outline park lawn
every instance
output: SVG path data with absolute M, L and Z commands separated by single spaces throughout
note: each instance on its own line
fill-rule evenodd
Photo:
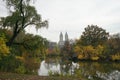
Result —
M 62 77 L 58 76 L 60 77 L 54 76 L 48 76 L 50 77 L 46 76 L 42 76 L 34 75 L 20 74 L 12 73 L 4 72 L 0 72 L 0 80 L 83 80 L 85 79 L 81 79 L 73 77 Z

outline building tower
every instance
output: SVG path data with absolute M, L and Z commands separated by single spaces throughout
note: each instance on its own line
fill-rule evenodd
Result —
M 60 39 L 58 44 L 60 49 L 61 48 L 62 48 L 64 44 L 63 37 L 63 35 L 61 31 L 59 38 Z
M 60 35 L 60 39 L 59 42 L 62 42 L 63 40 L 63 35 L 61 31 Z
M 65 41 L 66 41 L 70 40 L 68 39 L 68 35 L 66 31 L 65 36 Z

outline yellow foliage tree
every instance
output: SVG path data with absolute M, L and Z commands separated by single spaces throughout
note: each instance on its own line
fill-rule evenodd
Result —
M 111 56 L 113 61 L 118 60 L 120 60 L 120 53 L 117 53 Z
M 78 59 L 83 59 L 84 57 L 83 51 L 82 47 L 81 47 L 77 45 L 76 45 L 74 49 L 74 52 L 78 55 Z
M 95 52 L 95 48 L 94 50 L 93 46 L 89 45 L 90 46 L 86 46 L 83 48 L 84 50 L 85 57 L 89 59 L 94 56 L 96 56 Z
M 99 44 L 96 48 L 96 54 L 99 55 L 103 54 L 104 48 L 104 46 L 100 45 Z
M 5 56 L 10 53 L 9 48 L 10 47 L 6 46 L 6 38 L 5 40 L 4 36 L 0 36 L 0 56 Z
M 99 51 L 97 51 L 95 47 L 94 49 L 94 47 L 90 45 L 86 46 L 80 46 L 76 45 L 74 49 L 75 53 L 77 53 L 78 57 L 78 59 L 87 59 L 98 60 L 99 58 L 98 53 L 99 55 L 102 51 L 102 47 L 100 46 L 96 47 L 99 49 L 100 49 L 101 52 L 97 53 Z

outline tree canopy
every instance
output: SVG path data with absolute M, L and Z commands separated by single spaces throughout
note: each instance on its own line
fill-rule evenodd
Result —
M 90 25 L 92 26 L 88 25 L 85 29 L 85 30 L 81 36 L 81 41 L 83 45 L 88 45 L 97 46 L 98 44 L 102 44 L 104 42 L 108 39 L 109 34 L 110 33 L 106 32 L 107 31 L 103 29 L 96 25 Z
M 19 33 L 24 30 L 24 29 L 30 25 L 34 26 L 37 30 L 38 29 L 42 27 L 48 27 L 48 22 L 47 20 L 43 21 L 42 20 L 41 15 L 38 14 L 34 6 L 31 6 L 30 3 L 31 0 L 2 0 L 5 1 L 8 9 L 10 13 L 9 15 L 5 17 L 1 17 L 1 21 L 0 22 L 3 28 L 9 27 L 11 30 L 12 28 L 13 34 L 7 45 L 10 46 L 14 43 L 13 42 Z
M 110 61 L 108 60 L 119 61 L 120 59 L 120 44 L 119 46 L 120 42 L 120 34 L 116 34 L 112 35 L 109 36 L 109 35 L 108 31 L 107 33 L 105 29 L 101 28 L 96 25 L 87 25 L 89 26 L 85 28 L 85 30 L 81 36 L 81 38 L 77 40 L 76 39 L 76 43 L 74 48 L 74 52 L 77 53 L 78 57 L 78 59 L 85 60 L 103 60 Z

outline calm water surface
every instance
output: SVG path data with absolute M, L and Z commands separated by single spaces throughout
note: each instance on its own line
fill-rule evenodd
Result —
M 38 74 L 42 76 L 49 76 L 49 74 L 50 72 L 55 73 L 63 74 L 66 75 L 64 74 L 75 75 L 82 76 L 90 80 L 120 80 L 120 63 L 111 62 L 111 63 L 106 62 L 102 63 L 98 62 L 79 62 L 75 63 L 67 60 L 59 60 L 47 59 L 49 60 L 44 60 L 40 63 L 40 67 L 38 71 Z

